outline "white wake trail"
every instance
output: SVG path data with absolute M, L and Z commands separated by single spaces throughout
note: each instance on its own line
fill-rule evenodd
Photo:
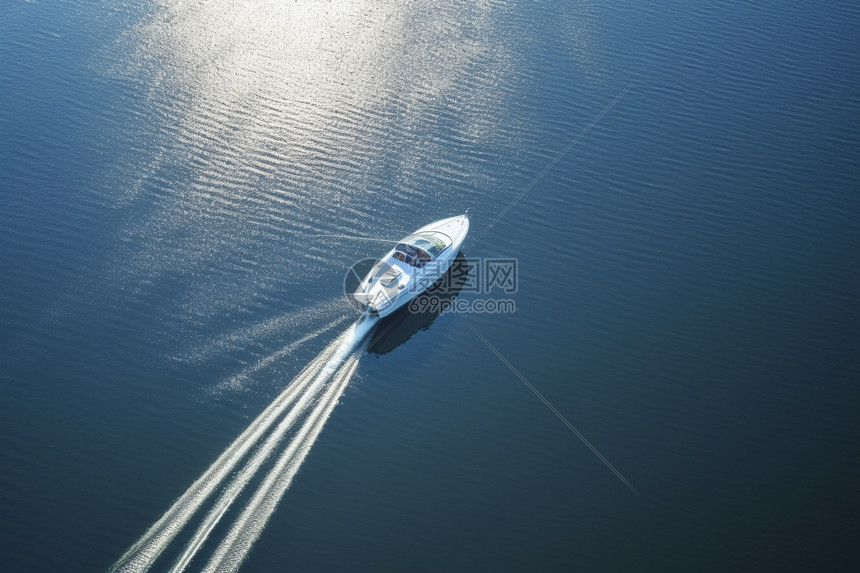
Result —
M 238 464 L 291 404 L 298 399 L 331 354 L 339 349 L 341 340 L 347 335 L 343 335 L 331 344 L 300 373 L 297 377 L 224 451 L 209 467 L 163 515 L 110 569 L 110 573 L 139 573 L 147 570 L 156 560 L 204 502 L 231 473 Z
M 360 345 L 375 325 L 376 319 L 364 317 L 324 349 L 262 413 L 235 439 L 209 467 L 135 543 L 110 569 L 109 573 L 140 573 L 149 569 L 210 496 L 227 481 L 241 462 L 283 415 L 283 420 L 256 451 L 242 471 L 232 479 L 214 506 L 209 512 L 174 567 L 175 571 L 181 571 L 193 557 L 223 514 L 262 465 L 289 429 L 307 409 L 329 381 L 335 378 L 341 393 L 357 365 Z M 324 397 L 308 417 L 312 420 L 319 419 L 321 404 L 327 404 L 336 384 L 332 383 L 325 390 Z M 307 436 L 311 430 L 306 421 L 287 450 L 294 451 L 293 445 L 300 436 Z M 312 433 L 314 441 L 322 425 Z M 299 465 L 306 454 L 306 449 L 301 455 Z M 341 373 L 350 370 L 345 379 Z M 313 441 L 307 444 L 308 450 Z
M 225 539 L 219 546 L 204 569 L 205 572 L 216 572 L 237 571 L 247 554 L 262 532 L 280 500 L 290 485 L 358 366 L 361 339 L 354 339 L 355 344 L 349 349 L 350 355 L 344 357 L 344 362 L 332 377 L 332 381 L 322 394 L 319 401 L 289 445 L 232 526 Z M 356 337 L 360 334 L 356 328 Z
M 225 513 L 269 457 L 299 417 L 315 399 L 325 382 L 331 378 L 332 371 L 340 366 L 344 360 L 351 358 L 357 363 L 357 356 L 350 357 L 347 353 L 354 350 L 355 341 L 350 339 L 356 333 L 352 330 L 339 337 L 331 346 L 337 345 L 337 349 L 322 370 L 315 376 L 313 381 L 282 420 L 223 492 L 213 507 L 208 513 L 170 572 L 179 573 L 185 569 Z

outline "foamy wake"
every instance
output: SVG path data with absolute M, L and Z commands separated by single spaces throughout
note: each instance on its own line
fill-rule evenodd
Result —
M 126 573 L 147 571 L 208 500 L 218 494 L 174 564 L 171 572 L 183 571 L 201 548 L 226 512 L 273 454 L 280 454 L 215 550 L 206 566 L 205 571 L 236 571 L 261 533 L 282 496 L 288 488 L 355 371 L 369 335 L 376 323 L 375 319 L 364 317 L 353 325 L 322 351 L 173 504 L 162 516 L 112 567 L 109 571 Z M 287 440 L 291 429 L 300 422 L 300 428 Z

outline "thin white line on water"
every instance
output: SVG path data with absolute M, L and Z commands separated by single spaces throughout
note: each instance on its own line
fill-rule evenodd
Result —
M 201 362 L 233 349 L 242 348 L 265 337 L 278 336 L 286 331 L 293 332 L 318 319 L 323 320 L 329 319 L 333 314 L 339 313 L 342 300 L 339 296 L 296 311 L 283 314 L 258 323 L 238 328 L 215 337 L 211 340 L 186 351 L 172 355 L 171 359 L 189 362 Z
M 631 82 L 578 134 L 528 185 L 504 208 L 500 211 L 487 227 L 477 236 L 472 244 L 474 246 L 483 236 L 487 232 L 535 185 L 582 137 L 626 94 L 633 85 Z
M 228 388 L 235 389 L 241 387 L 243 381 L 247 380 L 255 373 L 282 358 L 288 355 L 305 343 L 311 340 L 344 322 L 348 317 L 343 316 L 289 344 L 283 348 L 261 359 L 255 363 L 243 369 L 238 373 L 228 379 L 217 384 L 216 390 Z
M 349 239 L 373 241 L 377 242 L 398 243 L 398 240 L 393 240 L 390 238 L 385 238 L 361 236 L 333 234 L 304 234 L 305 237 L 320 238 L 345 238 Z
M 557 409 L 553 407 L 551 403 L 507 360 L 491 345 L 489 341 L 480 334 L 474 327 L 470 327 L 473 331 L 496 356 L 548 407 L 606 466 L 636 495 L 640 495 L 633 485 L 605 458 L 601 454 Z

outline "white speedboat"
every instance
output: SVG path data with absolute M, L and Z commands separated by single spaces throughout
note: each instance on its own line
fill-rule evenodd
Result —
M 377 263 L 371 269 L 354 294 L 354 300 L 371 314 L 383 317 L 402 307 L 433 284 L 446 273 L 458 254 L 469 228 L 468 215 L 461 215 L 440 220 L 423 227 L 403 239 Z

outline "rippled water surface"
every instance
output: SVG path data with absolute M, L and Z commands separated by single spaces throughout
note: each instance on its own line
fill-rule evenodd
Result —
M 311 439 L 279 442 L 188 565 L 198 571 L 256 526 L 241 571 L 855 570 L 858 509 L 860 294 L 856 249 L 860 242 L 860 56 L 857 52 L 860 11 L 852 2 L 672 2 L 412 3 L 211 0 L 107 3 L 8 0 L 0 9 L 0 562 L 4 571 L 107 571 L 278 397 L 330 354 L 358 317 L 342 295 L 343 276 L 354 262 L 385 253 L 386 244 L 331 235 L 397 238 L 431 221 L 469 211 L 472 228 L 462 253 L 470 260 L 517 260 L 517 292 L 475 292 L 463 284 L 456 301 L 512 299 L 516 312 L 446 313 L 433 320 L 400 316 L 366 352 L 327 378 Z M 272 515 L 240 524 L 290 443 L 303 452 L 281 497 L 265 498 Z M 476 331 L 639 492 L 638 497 L 490 350 Z M 191 520 L 152 568 L 169 570 L 198 525 Z M 488 227 L 525 190 L 514 206 Z

